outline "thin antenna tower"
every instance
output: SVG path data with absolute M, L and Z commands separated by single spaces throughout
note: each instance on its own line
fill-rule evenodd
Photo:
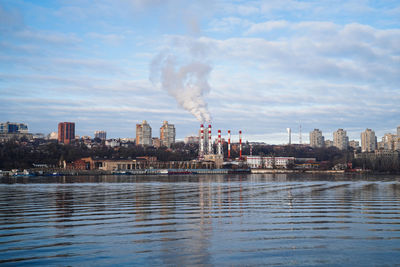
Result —
M 302 128 L 301 124 L 300 123 L 299 130 L 299 144 L 302 144 L 302 130 L 301 132 Z

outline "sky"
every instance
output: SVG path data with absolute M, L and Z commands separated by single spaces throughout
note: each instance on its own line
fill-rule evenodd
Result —
M 360 133 L 367 128 L 373 129 L 380 140 L 384 133 L 394 133 L 400 121 L 400 1 L 320 0 L 219 1 L 153 0 L 40 0 L 0 0 L 0 121 L 27 122 L 30 132 L 47 134 L 57 130 L 57 123 L 64 121 L 76 122 L 76 135 L 92 135 L 97 130 L 105 130 L 109 138 L 135 138 L 136 123 L 147 120 L 152 128 L 154 137 L 159 136 L 159 129 L 165 119 L 176 126 L 177 140 L 198 133 L 200 121 L 211 122 L 214 130 L 221 129 L 224 137 L 229 129 L 235 138 L 241 129 L 244 140 L 280 144 L 287 143 L 286 128 L 292 128 L 292 143 L 299 143 L 299 129 L 301 124 L 303 144 L 309 142 L 308 135 L 314 128 L 320 129 L 327 140 L 332 138 L 332 133 L 339 128 L 345 129 L 350 139 L 360 140 Z

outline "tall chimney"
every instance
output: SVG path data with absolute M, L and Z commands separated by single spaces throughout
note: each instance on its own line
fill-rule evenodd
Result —
M 232 131 L 228 130 L 228 158 L 230 158 L 231 146 L 231 132 Z
M 212 144 L 211 129 L 211 123 L 208 127 L 208 154 L 213 154 Z
M 200 155 L 199 155 L 201 159 L 204 155 L 204 126 L 205 125 L 201 124 L 200 129 L 201 129 L 200 140 L 200 149 L 199 151 Z
M 221 130 L 218 130 L 218 155 L 222 155 L 222 151 L 221 136 Z
M 287 128 L 288 136 L 289 142 L 288 140 L 288 145 L 291 145 L 291 128 Z
M 241 134 L 242 136 L 242 131 L 239 131 L 239 159 L 242 159 L 242 138 Z

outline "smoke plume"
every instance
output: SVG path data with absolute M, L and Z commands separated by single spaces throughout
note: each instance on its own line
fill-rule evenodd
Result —
M 179 105 L 192 114 L 201 122 L 211 122 L 211 117 L 204 97 L 210 90 L 210 86 L 208 82 L 208 76 L 212 69 L 210 65 L 200 60 L 193 56 L 190 56 L 186 63 L 180 64 L 178 61 L 178 57 L 170 51 L 166 51 L 161 53 L 153 59 L 150 66 L 151 70 L 150 79 L 153 83 L 158 84 L 172 96 L 174 97 Z

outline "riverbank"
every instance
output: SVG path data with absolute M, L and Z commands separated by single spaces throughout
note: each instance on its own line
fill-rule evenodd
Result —
M 33 169 L 21 171 L 16 170 L 10 171 L 4 171 L 0 172 L 0 177 L 42 176 L 71 176 L 116 175 L 183 175 L 212 174 L 231 174 L 240 173 L 263 174 L 294 174 L 298 173 L 321 174 L 335 174 L 374 173 L 368 170 L 347 171 L 343 170 L 300 170 L 278 169 L 143 169 L 123 170 L 115 171 L 93 170 L 76 170 L 56 168 L 50 169 Z
M 0 172 L 0 176 L 7 177 L 39 176 L 72 176 L 107 175 L 166 175 L 203 174 L 222 174 L 245 173 L 251 173 L 251 169 L 141 169 L 121 170 L 115 171 L 93 170 L 74 170 L 68 169 L 55 168 L 51 169 L 41 169 L 39 170 L 35 169 L 19 171 L 17 170 L 8 171 L 4 171 Z
M 316 174 L 320 173 L 327 174 L 342 174 L 347 172 L 344 170 L 299 170 L 279 169 L 253 169 L 252 168 L 251 173 L 256 174 L 267 174 L 286 173 L 312 173 Z

